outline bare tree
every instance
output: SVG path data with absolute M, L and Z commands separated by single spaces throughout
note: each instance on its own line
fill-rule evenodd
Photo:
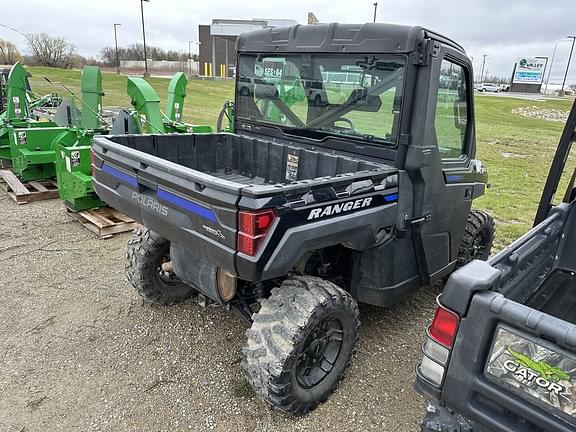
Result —
M 62 37 L 54 37 L 44 33 L 39 33 L 35 34 L 27 34 L 26 36 L 29 48 L 36 63 L 40 65 L 59 68 L 70 68 L 74 66 L 76 51 L 75 46 Z
M 4 64 L 9 65 L 13 64 L 21 60 L 22 57 L 16 46 L 12 43 L 8 41 L 0 39 L 0 64 Z
M 157 47 L 151 46 L 147 46 L 147 53 L 148 59 L 156 60 L 185 61 L 187 60 L 187 53 L 180 53 L 176 51 L 170 50 L 167 51 Z M 143 60 L 144 52 L 142 44 L 133 44 L 127 47 L 118 47 L 118 57 L 122 60 L 134 60 L 136 61 Z M 116 53 L 114 47 L 105 47 L 101 49 L 100 56 L 103 63 L 110 66 L 114 66 L 116 63 Z

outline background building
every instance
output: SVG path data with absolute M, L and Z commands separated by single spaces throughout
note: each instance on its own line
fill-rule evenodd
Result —
M 199 25 L 199 75 L 204 76 L 227 78 L 233 77 L 235 72 L 235 61 L 234 54 L 236 39 L 242 33 L 269 27 L 283 27 L 297 24 L 296 20 L 280 19 L 257 19 L 247 20 L 225 19 L 213 19 L 211 25 Z

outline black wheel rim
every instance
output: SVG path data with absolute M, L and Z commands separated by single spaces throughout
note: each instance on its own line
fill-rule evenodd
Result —
M 343 327 L 340 321 L 335 318 L 327 318 L 322 321 L 314 329 L 308 337 L 297 355 L 296 366 L 296 378 L 299 385 L 304 388 L 311 388 L 319 384 L 322 380 L 328 376 L 335 366 L 341 351 L 344 335 Z
M 171 261 L 169 254 L 160 255 L 157 266 L 157 273 L 159 282 L 167 286 L 174 286 L 181 285 L 181 281 L 177 279 L 174 273 L 170 271 L 165 271 L 162 269 L 162 265 Z
M 486 250 L 486 239 L 487 241 L 486 235 L 482 232 L 478 232 L 474 239 L 470 252 L 471 259 L 481 259 L 485 258 Z

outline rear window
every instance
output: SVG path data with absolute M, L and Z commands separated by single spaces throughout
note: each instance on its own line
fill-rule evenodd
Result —
M 404 56 L 364 54 L 310 54 L 264 55 L 241 54 L 239 58 L 239 72 L 236 91 L 238 118 L 275 125 L 287 132 L 294 132 L 314 138 L 322 138 L 326 136 L 338 136 L 391 145 L 396 145 L 402 100 L 405 65 Z

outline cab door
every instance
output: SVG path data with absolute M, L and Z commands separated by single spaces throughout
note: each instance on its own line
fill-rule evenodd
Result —
M 475 135 L 473 118 L 473 82 L 470 62 L 463 54 L 449 47 L 439 45 L 426 76 L 427 100 L 419 114 L 420 124 L 414 123 L 413 130 L 422 129 L 422 133 L 414 135 L 416 143 L 411 148 L 407 163 L 412 165 L 411 177 L 414 187 L 414 201 L 413 234 L 416 252 L 419 257 L 420 271 L 424 283 L 433 283 L 450 272 L 457 258 L 460 245 L 473 199 L 483 193 L 486 178 L 481 164 L 474 160 L 475 152 Z

